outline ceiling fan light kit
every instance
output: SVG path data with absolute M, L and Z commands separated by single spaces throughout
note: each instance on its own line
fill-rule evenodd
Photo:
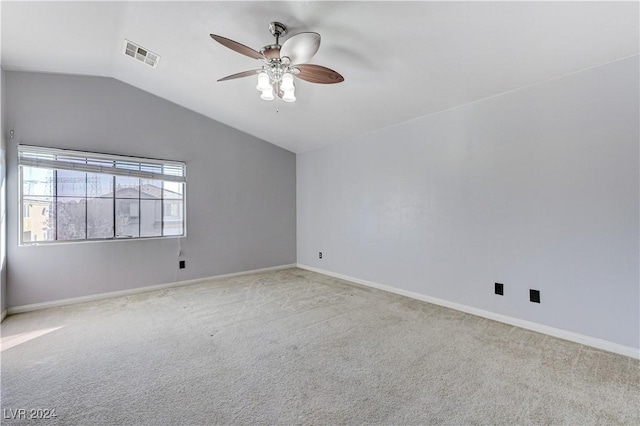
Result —
M 263 47 L 259 52 L 239 43 L 221 36 L 210 34 L 211 38 L 228 48 L 262 62 L 260 69 L 241 72 L 221 78 L 218 82 L 257 75 L 257 84 L 256 89 L 261 92 L 261 99 L 269 101 L 275 99 L 276 95 L 286 102 L 296 102 L 294 76 L 308 82 L 324 84 L 334 84 L 344 81 L 343 77 L 338 73 L 328 68 L 317 65 L 306 64 L 315 54 L 319 48 L 321 38 L 319 34 L 312 32 L 303 32 L 290 37 L 281 45 L 279 44 L 280 38 L 288 33 L 286 26 L 278 22 L 271 22 L 268 29 L 275 38 L 275 43 Z

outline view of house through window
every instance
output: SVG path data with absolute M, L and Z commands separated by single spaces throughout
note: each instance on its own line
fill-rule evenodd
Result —
M 23 244 L 52 241 L 88 240 L 180 236 L 185 234 L 184 213 L 185 168 L 183 163 L 121 157 L 20 146 L 21 224 L 21 239 Z

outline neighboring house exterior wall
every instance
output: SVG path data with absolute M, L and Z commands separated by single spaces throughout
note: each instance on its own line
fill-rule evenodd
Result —
M 24 203 L 23 210 L 23 241 L 30 241 L 35 242 L 48 240 L 52 238 L 52 231 L 50 225 L 50 204 L 48 203 L 35 201 L 28 201 Z

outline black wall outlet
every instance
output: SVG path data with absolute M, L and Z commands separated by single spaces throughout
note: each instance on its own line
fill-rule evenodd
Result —
M 184 269 L 186 267 L 186 263 L 185 260 L 180 260 L 179 263 L 179 267 L 180 269 Z
M 322 259 L 323 255 L 322 252 L 319 252 L 319 259 Z
M 495 294 L 498 295 L 504 295 L 504 285 L 501 283 L 495 283 Z
M 540 303 L 540 292 L 541 291 L 537 290 L 530 289 L 530 301 L 536 303 Z

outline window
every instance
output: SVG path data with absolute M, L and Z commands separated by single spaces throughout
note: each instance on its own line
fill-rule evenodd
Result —
M 138 158 L 18 145 L 20 173 L 21 244 L 67 241 L 122 239 L 177 236 L 185 236 L 185 201 L 186 171 L 185 164 L 180 162 Z

